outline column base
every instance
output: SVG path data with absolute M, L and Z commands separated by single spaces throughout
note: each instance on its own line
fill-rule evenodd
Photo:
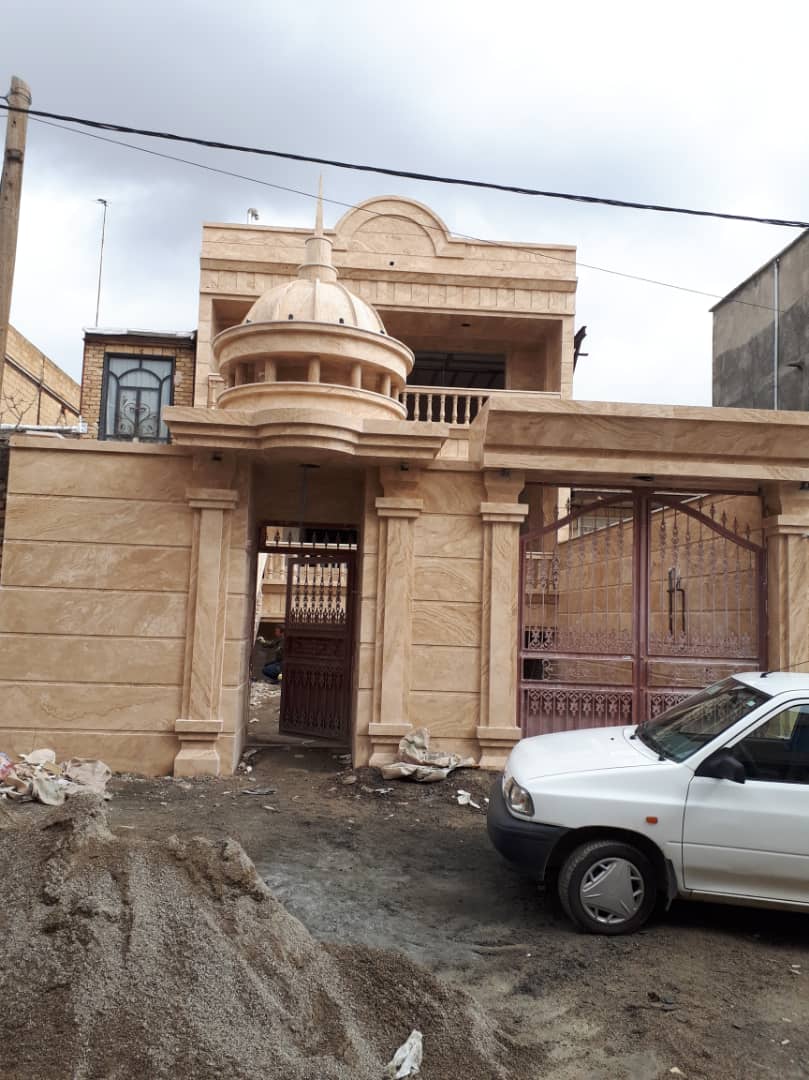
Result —
M 514 745 L 522 738 L 522 732 L 517 726 L 512 727 L 476 727 L 476 734 L 481 750 L 479 768 L 490 770 L 502 770 L 509 754 Z
M 216 743 L 223 727 L 222 720 L 206 721 L 179 719 L 175 722 L 175 731 L 180 741 L 180 749 L 174 759 L 173 773 L 174 777 L 218 776 L 222 767 Z
M 370 723 L 368 729 L 368 734 L 371 744 L 371 752 L 368 764 L 374 767 L 379 767 L 397 760 L 397 753 L 400 739 L 412 730 L 412 725 L 408 723 Z

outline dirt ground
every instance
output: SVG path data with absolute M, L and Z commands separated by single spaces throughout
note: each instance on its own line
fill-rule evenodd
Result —
M 500 1031 L 536 1052 L 537 1076 L 547 1080 L 653 1078 L 682 1075 L 692 1078 L 809 1077 L 809 917 L 701 904 L 678 904 L 638 935 L 613 939 L 577 933 L 565 920 L 555 903 L 498 857 L 486 837 L 484 811 L 456 804 L 456 790 L 465 788 L 483 808 L 492 777 L 467 769 L 436 785 L 385 783 L 374 769 L 351 770 L 335 748 L 278 743 L 261 746 L 252 758 L 252 772 L 235 778 L 187 781 L 114 778 L 108 816 L 113 830 L 158 839 L 170 835 L 238 839 L 277 898 L 322 942 L 391 948 L 426 966 L 448 985 L 465 988 L 496 1017 Z M 271 739 L 278 696 L 263 690 L 251 734 Z M 430 1059 L 430 1030 L 424 1033 L 425 1066 Z

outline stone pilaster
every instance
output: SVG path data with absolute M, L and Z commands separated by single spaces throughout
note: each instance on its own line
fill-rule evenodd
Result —
M 378 584 L 377 593 L 381 639 L 375 671 L 375 685 L 373 717 L 368 729 L 372 750 L 369 764 L 377 766 L 393 760 L 400 738 L 411 729 L 409 708 L 412 626 L 412 599 L 414 588 L 414 524 L 422 509 L 422 501 L 419 497 L 419 470 L 404 471 L 385 467 L 380 471 L 385 494 L 374 501 L 380 519 Z
M 476 732 L 481 751 L 480 767 L 494 769 L 501 768 L 511 748 L 521 736 L 517 720 L 520 560 L 520 526 L 528 512 L 529 507 L 516 501 L 524 486 L 523 473 L 503 470 L 485 472 L 484 477 L 487 499 L 479 505 L 483 524 L 483 557 L 482 572 L 480 722 Z
M 176 721 L 175 730 L 181 745 L 174 762 L 174 776 L 219 775 L 220 763 L 217 741 L 223 727 L 220 710 L 231 513 L 237 504 L 237 492 L 225 489 L 197 488 L 187 490 L 188 505 L 196 511 L 189 586 L 184 688 L 182 716 Z
M 798 665 L 803 672 L 809 669 L 809 562 L 809 491 L 801 490 L 797 482 L 783 482 L 767 486 L 765 495 L 766 516 L 763 523 L 767 549 L 768 612 L 768 667 L 777 671 Z

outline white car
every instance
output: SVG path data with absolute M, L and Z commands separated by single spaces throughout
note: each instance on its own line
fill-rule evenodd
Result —
M 675 897 L 795 910 L 809 909 L 809 675 L 755 672 L 738 675 L 706 688 L 644 725 L 579 730 L 527 738 L 515 746 L 489 801 L 488 832 L 501 854 L 542 880 L 556 881 L 561 903 L 571 919 L 586 931 L 609 934 L 630 933 L 644 924 L 659 901 L 669 904 Z

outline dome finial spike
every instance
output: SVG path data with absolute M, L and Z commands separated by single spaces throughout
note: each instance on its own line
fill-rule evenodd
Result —
M 317 200 L 316 219 L 314 235 L 317 237 L 323 237 L 323 176 L 321 172 L 319 179 L 318 195 Z

